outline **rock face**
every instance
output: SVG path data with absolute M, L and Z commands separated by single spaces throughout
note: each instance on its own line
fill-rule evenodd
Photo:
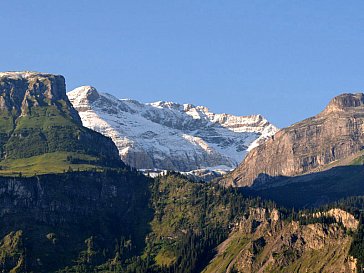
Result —
M 33 72 L 6 72 L 0 74 L 0 160 L 5 159 L 14 159 L 25 158 L 50 153 L 62 151 L 80 153 L 120 162 L 117 149 L 111 139 L 82 126 L 81 120 L 77 112 L 73 107 L 66 94 L 66 88 L 64 76 L 59 75 L 55 75 Z
M 25 116 L 31 113 L 33 107 L 49 106 L 53 105 L 61 109 L 65 109 L 72 118 L 77 123 L 81 125 L 81 120 L 76 110 L 74 109 L 69 101 L 65 92 L 66 88 L 64 76 L 33 72 L 4 72 L 0 74 L 0 112 L 5 113 L 13 112 L 13 116 L 15 119 L 21 116 Z M 63 108 L 59 105 L 61 100 L 67 105 Z
M 346 158 L 362 150 L 364 146 L 364 95 L 360 93 L 356 94 L 343 94 L 336 97 L 331 101 L 324 111 L 317 115 L 295 124 L 278 132 L 269 140 L 251 151 L 237 169 L 233 172 L 231 176 L 223 181 L 224 185 L 243 186 L 250 186 L 254 183 L 264 183 L 269 177 L 284 176 L 293 176 L 321 170 L 325 166 L 332 162 Z
M 352 239 L 341 226 L 337 223 L 328 224 L 316 223 L 304 225 L 296 221 L 289 222 L 280 220 L 279 213 L 276 209 L 270 210 L 262 208 L 251 208 L 248 214 L 237 224 L 227 240 L 222 243 L 218 248 L 218 253 L 202 273 L 242 272 L 240 273 L 256 272 L 356 272 L 356 265 L 357 261 L 349 255 L 349 251 Z M 347 214 L 347 218 L 354 218 L 353 216 L 343 211 L 334 209 L 328 212 L 328 215 L 334 213 L 335 215 L 340 211 L 340 215 Z
M 121 237 L 130 239 L 133 244 L 133 251 L 141 251 L 144 246 L 144 241 L 149 227 L 148 222 L 151 217 L 152 212 L 148 205 L 149 198 L 148 179 L 136 173 L 125 172 L 121 173 L 111 171 L 106 173 L 96 172 L 82 172 L 48 175 L 26 178 L 18 178 L 0 177 L 0 216 L 2 223 L 0 230 L 1 268 L 3 272 L 55 272 L 69 266 L 77 265 L 85 250 L 88 254 L 88 262 L 100 264 L 115 257 L 115 245 Z M 91 250 L 96 248 L 105 249 L 103 255 L 100 250 L 91 252 L 89 241 L 93 244 Z M 65 268 L 63 272 L 71 272 Z
M 349 230 L 350 229 L 354 231 L 357 230 L 357 229 L 359 225 L 359 221 L 351 214 L 341 209 L 335 208 L 334 209 L 330 209 L 330 210 L 325 212 L 321 212 L 315 213 L 315 216 L 319 216 L 317 217 L 324 216 L 330 216 L 335 218 L 336 222 L 341 223 L 342 223 L 345 228 Z
M 89 86 L 84 86 L 69 92 L 68 96 L 74 107 L 78 110 L 84 125 L 112 138 L 118 147 L 121 158 L 130 165 L 139 169 L 160 169 L 164 170 L 187 171 L 206 168 L 217 169 L 232 169 L 242 160 L 247 151 L 263 142 L 278 130 L 260 115 L 239 117 L 226 114 L 215 114 L 209 111 L 206 107 L 168 102 L 158 102 L 145 104 L 132 100 L 120 100 L 108 94 L 100 93 L 94 88 Z

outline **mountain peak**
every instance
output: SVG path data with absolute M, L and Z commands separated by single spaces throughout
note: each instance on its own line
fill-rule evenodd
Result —
M 209 168 L 213 169 L 217 167 L 224 166 L 230 169 L 235 167 L 242 159 L 249 149 L 263 142 L 276 132 L 276 128 L 260 116 L 236 116 L 225 114 L 217 114 L 210 112 L 207 107 L 164 101 L 159 101 L 151 103 L 141 103 L 137 101 L 128 99 L 118 99 L 106 93 L 100 93 L 98 98 L 92 103 L 87 97 L 88 91 L 92 93 L 90 87 L 80 87 L 68 93 L 69 99 L 78 111 L 85 126 L 100 132 L 112 138 L 116 144 L 123 160 L 130 165 L 139 169 L 164 169 L 180 171 L 189 171 L 197 169 Z
M 181 104 L 173 102 L 167 101 L 156 101 L 148 104 L 150 105 L 157 108 L 166 108 L 179 110 L 183 109 L 183 106 Z
M 351 108 L 363 107 L 364 103 L 364 94 L 362 93 L 354 93 L 356 94 L 350 93 L 344 93 L 333 98 L 329 103 L 323 112 L 323 113 L 327 114 L 328 113 L 343 111 L 348 110 Z
M 76 100 L 79 102 L 86 100 L 87 102 L 92 103 L 98 99 L 100 98 L 100 96 L 96 88 L 91 86 L 81 86 L 67 93 L 68 96 L 70 100 Z

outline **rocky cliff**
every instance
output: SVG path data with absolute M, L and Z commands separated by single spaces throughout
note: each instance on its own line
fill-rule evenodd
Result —
M 362 150 L 364 146 L 364 95 L 360 93 L 356 94 L 343 94 L 335 97 L 321 113 L 289 127 L 279 131 L 266 142 L 252 150 L 231 176 L 223 181 L 224 185 L 243 186 L 250 186 L 256 183 L 264 183 L 272 177 L 281 176 L 293 176 L 322 170 L 330 164 L 336 161 L 344 159 L 354 155 Z
M 120 161 L 117 149 L 111 139 L 105 137 L 100 134 L 82 126 L 81 120 L 77 112 L 73 107 L 66 94 L 66 88 L 64 76 L 32 72 L 6 72 L 0 74 L 0 160 L 6 160 L 28 158 L 48 153 L 63 152 L 75 152 L 86 155 L 95 157 L 100 160 Z
M 68 93 L 68 97 L 79 112 L 84 125 L 112 138 L 118 147 L 121 158 L 130 165 L 139 169 L 156 169 L 182 171 L 189 171 L 199 169 L 217 169 L 230 170 L 237 166 L 249 150 L 263 142 L 278 130 L 260 115 L 246 116 L 239 117 L 227 114 L 215 114 L 209 111 L 206 107 L 187 104 L 179 104 L 171 102 L 158 102 L 146 104 L 131 100 L 120 100 L 108 94 L 100 93 L 94 88 L 89 86 L 83 86 Z
M 349 255 L 349 251 L 352 239 L 341 226 L 340 222 L 327 224 L 320 223 L 302 224 L 297 221 L 281 221 L 279 212 L 275 209 L 269 210 L 262 208 L 251 208 L 247 216 L 237 223 L 229 238 L 218 247 L 218 253 L 208 266 L 205 268 L 204 273 L 259 272 L 356 272 L 356 265 L 357 261 Z M 338 216 L 346 218 L 355 218 L 352 216 L 348 216 L 346 212 L 337 210 L 331 210 L 328 214 L 332 213 Z M 350 227 L 356 230 L 358 226 L 357 220 L 354 225 Z
M 67 97 L 65 92 L 66 88 L 64 76 L 59 75 L 55 75 L 43 73 L 31 72 L 4 72 L 0 74 L 0 86 L 1 90 L 0 103 L 0 110 L 2 114 L 11 113 L 15 119 L 21 116 L 29 115 L 34 107 L 49 106 L 53 105 L 66 115 L 70 115 L 75 122 L 81 125 L 81 120 L 76 110 L 72 106 Z M 65 103 L 65 107 L 61 106 L 61 101 Z
M 91 272 L 85 267 L 71 270 L 65 267 L 76 266 L 80 263 L 91 266 L 102 264 L 115 257 L 117 251 L 123 251 L 123 258 L 138 254 L 143 250 L 145 237 L 148 232 L 148 222 L 153 215 L 148 205 L 149 196 L 148 181 L 143 175 L 124 171 L 122 172 L 82 172 L 47 175 L 28 178 L 12 178 L 0 177 L 0 217 L 1 221 L 0 234 L 0 272 Z M 120 250 L 115 247 L 120 244 L 124 244 L 124 239 L 128 246 Z M 102 272 L 111 272 L 106 270 Z

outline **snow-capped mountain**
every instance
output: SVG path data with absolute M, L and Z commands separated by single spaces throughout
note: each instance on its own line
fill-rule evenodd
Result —
M 120 155 L 124 162 L 138 169 L 157 169 L 181 171 L 188 171 L 205 168 L 210 169 L 232 169 L 240 163 L 248 151 L 274 134 L 278 129 L 260 115 L 242 116 L 235 116 L 227 114 L 215 114 L 209 111 L 206 107 L 162 101 L 144 104 L 134 100 L 124 99 L 118 99 L 109 94 L 97 92 L 95 88 L 88 86 L 82 86 L 68 93 L 69 98 L 73 105 L 79 112 L 84 126 L 88 127 L 112 138 L 119 150 Z

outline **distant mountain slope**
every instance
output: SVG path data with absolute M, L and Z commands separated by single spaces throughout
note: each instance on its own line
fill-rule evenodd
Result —
M 257 184 L 261 185 L 270 181 L 272 177 L 285 176 L 293 176 L 321 171 L 336 165 L 345 165 L 345 162 L 355 161 L 355 155 L 364 149 L 364 94 L 359 93 L 357 94 L 343 94 L 332 99 L 324 111 L 317 115 L 295 124 L 287 128 L 280 130 L 273 138 L 251 151 L 238 168 L 227 178 L 221 182 L 226 185 L 243 186 L 249 186 Z
M 10 173 L 14 170 L 34 172 L 40 172 L 50 170 L 62 171 L 67 166 L 82 164 L 87 165 L 104 165 L 121 164 L 117 149 L 112 141 L 108 138 L 83 126 L 77 111 L 73 108 L 66 94 L 65 80 L 63 76 L 32 72 L 6 72 L 0 74 L 0 168 L 2 173 Z M 60 170 L 57 165 L 58 163 L 62 165 Z
M 204 168 L 220 169 L 218 168 L 233 169 L 244 157 L 246 152 L 273 135 L 278 130 L 260 115 L 238 117 L 226 114 L 214 114 L 205 107 L 186 104 L 178 104 L 170 102 L 158 102 L 145 104 L 132 100 L 120 100 L 108 94 L 100 93 L 94 88 L 89 86 L 83 86 L 68 93 L 68 96 L 74 107 L 78 110 L 84 125 L 112 138 L 119 150 L 122 159 L 130 165 L 139 169 L 163 169 L 181 171 L 189 171 Z

